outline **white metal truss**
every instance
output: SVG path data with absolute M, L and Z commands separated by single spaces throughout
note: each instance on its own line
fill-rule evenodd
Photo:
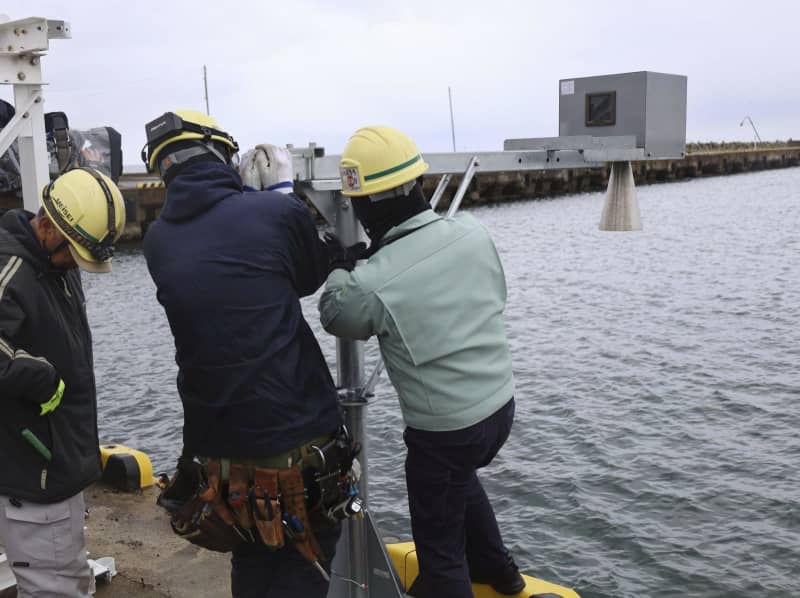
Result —
M 50 39 L 65 39 L 71 37 L 69 24 L 63 21 L 34 17 L 0 23 L 0 83 L 14 86 L 15 117 L 0 131 L 0 156 L 16 140 L 18 140 L 24 208 L 36 212 L 40 203 L 39 192 L 49 181 L 49 166 L 45 135 L 43 85 L 41 69 L 41 57 L 47 53 Z

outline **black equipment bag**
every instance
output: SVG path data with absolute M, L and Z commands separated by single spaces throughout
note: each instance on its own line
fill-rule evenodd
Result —
M 66 170 L 70 159 L 71 147 L 68 118 L 64 112 L 50 112 L 44 114 L 48 151 L 50 155 L 50 175 L 55 176 Z
M 44 114 L 45 124 L 45 129 L 47 134 L 50 134 L 57 130 L 62 129 L 68 130 L 69 128 L 68 118 L 64 112 L 50 112 Z
M 0 129 L 4 128 L 13 117 L 15 114 L 15 110 L 14 106 L 4 100 L 0 99 Z
M 117 130 L 109 126 L 105 127 L 108 134 L 109 148 L 110 176 L 115 183 L 118 181 L 123 171 L 121 135 Z
M 99 170 L 107 175 L 117 184 L 123 170 L 121 136 L 117 130 L 110 126 L 81 130 L 70 129 L 67 115 L 63 112 L 49 112 L 44 115 L 48 154 L 50 158 L 50 177 L 54 178 L 68 170 L 80 167 L 91 167 Z M 16 140 L 4 155 L 0 156 L 0 193 L 17 192 L 21 190 L 21 185 L 17 145 Z M 7 125 L 16 112 L 14 106 L 0 98 L 0 129 Z
M 0 156 L 0 193 L 14 193 L 21 190 L 21 182 L 19 164 L 18 145 L 16 139 L 4 154 Z M 15 115 L 15 109 L 13 105 L 1 99 L 0 100 L 0 129 L 4 128 Z

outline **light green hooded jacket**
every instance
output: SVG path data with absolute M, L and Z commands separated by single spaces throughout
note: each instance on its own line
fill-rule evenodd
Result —
M 379 250 L 351 272 L 338 268 L 330 274 L 319 304 L 322 326 L 330 333 L 340 337 L 365 340 L 376 334 L 389 377 L 398 393 L 404 420 L 409 427 L 430 431 L 449 431 L 468 427 L 491 415 L 511 399 L 514 392 L 514 383 L 503 315 L 506 297 L 505 277 L 496 249 L 488 233 L 478 220 L 466 213 L 446 219 L 427 209 L 388 231 Z

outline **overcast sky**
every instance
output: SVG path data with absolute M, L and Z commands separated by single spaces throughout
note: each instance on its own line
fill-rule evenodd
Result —
M 205 109 L 202 70 L 207 65 L 211 114 L 246 148 L 262 142 L 303 145 L 312 140 L 338 154 L 355 128 L 371 123 L 398 127 L 416 139 L 423 152 L 451 150 L 448 85 L 453 91 L 457 150 L 501 150 L 504 138 L 558 135 L 558 80 L 562 78 L 645 70 L 688 75 L 687 140 L 753 140 L 752 130 L 739 124 L 749 114 L 764 139 L 800 138 L 800 66 L 798 56 L 800 1 L 632 1 L 414 0 L 392 1 L 318 0 L 194 2 L 4 0 L 0 11 L 15 19 L 33 15 L 70 21 L 73 39 L 51 41 L 50 53 L 44 60 L 46 111 L 65 111 L 73 128 L 110 125 L 122 133 L 125 165 L 135 163 L 144 140 L 143 124 L 165 111 L 181 108 Z M 11 99 L 11 87 L 1 86 L 0 98 Z

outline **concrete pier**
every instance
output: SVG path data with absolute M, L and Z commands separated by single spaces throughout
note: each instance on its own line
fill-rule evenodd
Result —
M 84 492 L 89 514 L 86 523 L 87 548 L 91 558 L 113 556 L 118 574 L 109 584 L 98 583 L 96 598 L 188 598 L 225 596 L 230 594 L 230 554 L 217 553 L 201 549 L 176 536 L 170 529 L 166 512 L 155 504 L 159 490 L 154 487 L 131 493 L 120 492 L 98 483 Z

